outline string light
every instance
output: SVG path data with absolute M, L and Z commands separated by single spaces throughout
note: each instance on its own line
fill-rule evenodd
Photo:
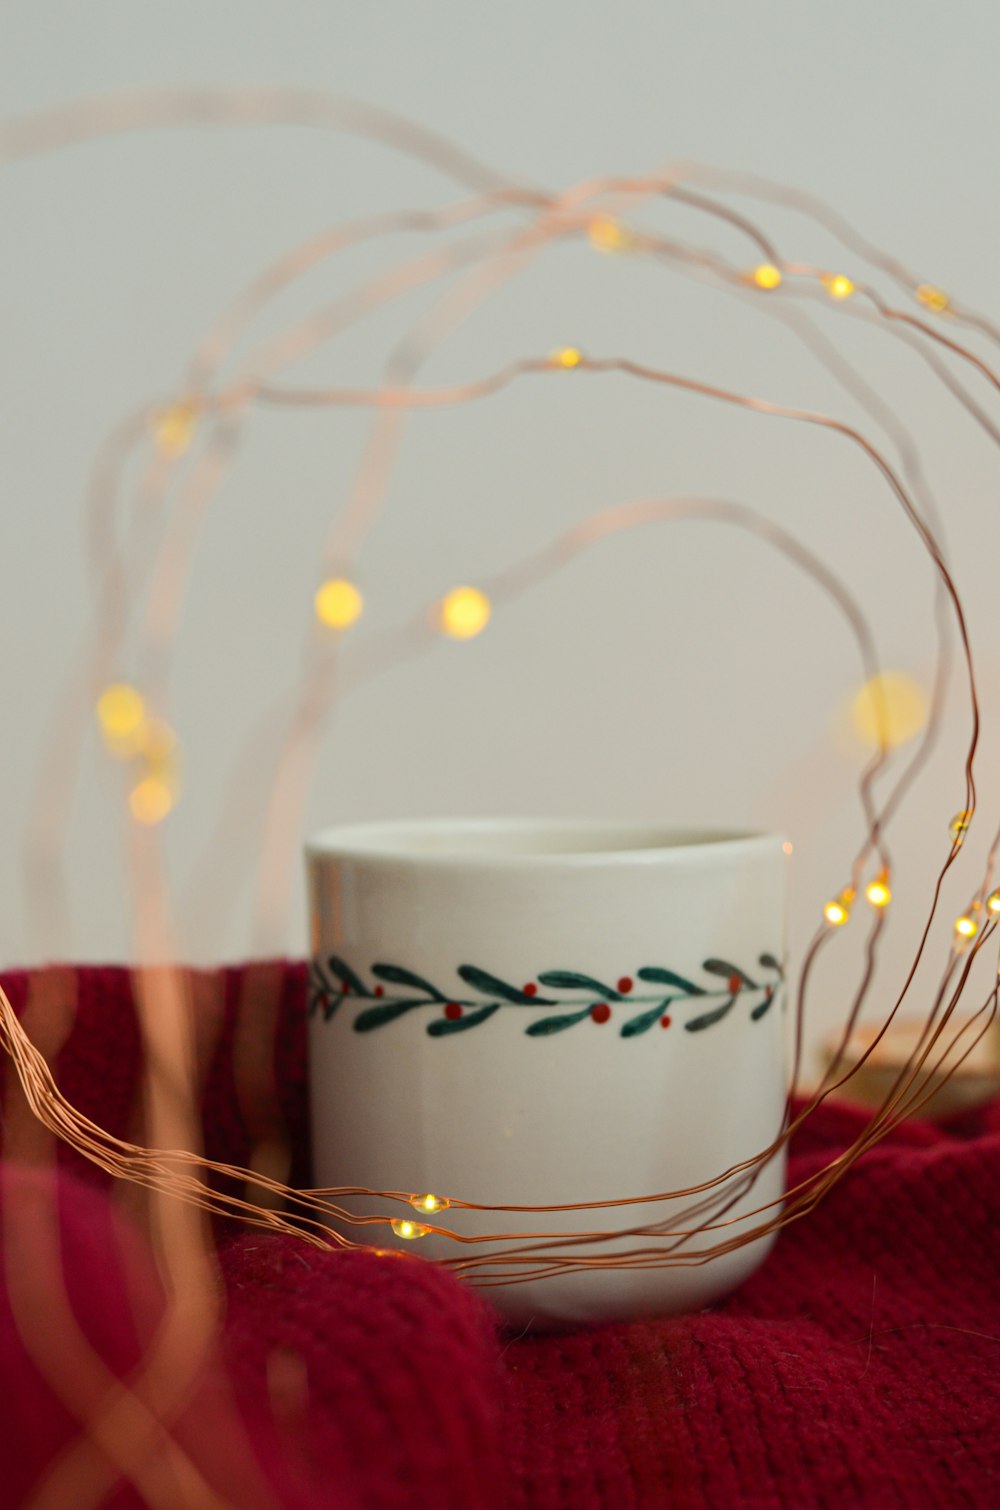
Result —
M 161 413 L 151 426 L 159 449 L 166 455 L 182 455 L 188 448 L 194 435 L 196 418 L 194 407 L 189 404 L 179 404 Z M 135 740 L 135 749 L 152 763 L 167 761 L 176 741 L 165 740 L 153 730 L 154 720 L 146 720 L 142 709 L 126 738 Z M 752 273 L 744 274 L 744 280 L 763 290 L 776 289 L 782 284 L 782 273 L 773 264 L 763 264 Z M 854 896 L 853 888 L 846 888 L 825 910 L 827 922 L 841 925 L 847 921 Z M 916 290 L 916 299 L 931 311 L 941 312 L 950 306 L 948 295 L 930 285 L 920 285 Z M 163 790 L 172 804 L 173 792 L 169 782 L 150 770 L 137 785 L 132 794 L 133 799 L 144 786 L 153 788 L 147 795 L 158 797 L 162 807 Z M 829 275 L 823 280 L 832 298 L 847 298 L 855 289 L 850 279 Z M 401 1219 L 390 1224 L 398 1237 L 413 1238 L 423 1236 L 429 1229 L 416 1222 Z M 958 920 L 956 931 L 965 938 L 974 937 L 980 925 L 972 914 L 978 909 L 981 916 L 983 904 L 977 903 L 970 910 L 970 914 Z M 573 368 L 583 361 L 582 354 L 573 347 L 552 355 L 551 366 Z M 478 632 L 489 617 L 489 604 L 482 594 L 476 594 L 485 605 L 485 617 L 476 628 L 458 631 L 457 637 L 464 638 Z M 956 837 L 960 844 L 972 815 L 971 813 L 958 815 L 962 821 Z M 408 1198 L 415 1209 L 432 1209 L 417 1203 L 439 1199 L 428 1195 Z M 1000 891 L 992 893 L 985 906 L 991 912 L 1000 911 L 1000 902 L 995 909 L 992 902 L 1000 896 Z M 884 268 L 892 266 L 883 259 L 880 263 L 877 252 L 873 260 Z M 870 902 L 872 887 L 879 883 L 874 882 L 865 890 Z M 456 593 L 474 593 L 475 589 L 456 589 Z M 539 364 L 530 362 L 525 369 L 532 370 Z M 452 633 L 446 626 L 442 612 L 442 628 Z M 240 119 L 245 108 L 241 101 Z M 944 579 L 951 586 L 950 580 L 944 572 Z M 157 783 L 162 790 L 157 794 Z M 164 754 L 155 753 L 163 748 Z M 336 624 L 331 627 L 347 627 Z
M 849 919 L 852 905 L 856 894 L 853 887 L 848 886 L 841 891 L 836 898 L 830 900 L 824 908 L 823 916 L 830 926 L 843 926 Z
M 926 724 L 928 703 L 923 687 L 906 672 L 885 671 L 871 678 L 861 686 L 850 703 L 850 721 L 853 733 L 863 745 L 893 749 L 914 737 Z
M 356 622 L 363 610 L 363 597 L 356 585 L 342 577 L 325 580 L 316 593 L 314 601 L 316 615 L 320 622 L 330 629 L 340 630 L 348 628 Z
M 955 925 L 955 933 L 963 940 L 970 940 L 979 932 L 979 924 L 968 912 L 957 919 Z
M 192 403 L 182 402 L 163 409 L 156 417 L 153 427 L 154 440 L 159 452 L 170 459 L 178 459 L 188 451 L 194 436 L 197 422 L 197 411 Z
M 933 312 L 941 313 L 947 310 L 950 306 L 951 301 L 949 295 L 941 289 L 933 285 L 927 284 L 921 284 L 916 290 L 916 297 L 920 303 Z
M 588 240 L 595 249 L 605 252 L 614 252 L 628 249 L 634 242 L 633 233 L 611 218 L 599 217 L 590 222 L 588 229 Z
M 414 1195 L 410 1197 L 410 1204 L 416 1209 L 423 1212 L 432 1214 L 448 1208 L 451 1204 L 448 1199 L 428 1193 L 424 1195 Z
M 888 880 L 888 871 L 882 870 L 876 879 L 869 883 L 865 891 L 866 898 L 873 907 L 880 909 L 888 906 L 892 899 L 892 895 Z
M 168 816 L 175 803 L 175 796 L 171 785 L 162 776 L 151 774 L 140 779 L 132 789 L 129 796 L 129 805 L 132 815 L 137 822 L 147 826 L 155 826 Z
M 390 1226 L 395 1235 L 406 1240 L 414 1240 L 426 1235 L 429 1229 L 423 1225 L 404 1218 L 396 1218 L 391 1221 Z
M 759 289 L 767 291 L 774 290 L 781 286 L 783 279 L 781 271 L 774 265 L 769 263 L 764 263 L 757 266 L 750 275 L 750 279 Z
M 855 285 L 851 279 L 842 274 L 823 274 L 822 281 L 827 291 L 832 298 L 842 300 L 851 296 L 855 290 Z
M 486 626 L 491 615 L 491 604 L 489 598 L 481 591 L 472 587 L 457 587 L 447 594 L 439 606 L 439 625 L 444 633 L 455 639 L 469 639 L 480 633 Z
M 995 889 L 989 896 L 986 902 L 986 906 L 989 912 L 995 916 L 1000 914 L 1000 889 Z
M 949 834 L 956 845 L 960 846 L 964 841 L 971 823 L 973 815 L 971 811 L 962 810 L 955 814 L 949 824 Z
M 98 720 L 106 746 L 113 753 L 120 756 L 127 756 L 136 752 L 140 735 L 145 719 L 145 703 L 141 694 L 131 685 L 124 683 L 117 683 L 108 686 L 98 699 L 96 711 Z

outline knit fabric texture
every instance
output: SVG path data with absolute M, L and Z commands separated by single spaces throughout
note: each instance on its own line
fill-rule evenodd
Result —
M 786 1228 L 767 1263 L 737 1294 L 701 1313 L 548 1335 L 508 1335 L 481 1294 L 419 1258 L 321 1252 L 294 1239 L 222 1224 L 216 1233 L 224 1308 L 221 1333 L 170 1410 L 169 1433 L 114 1395 L 119 1378 L 150 1399 L 142 1374 L 166 1311 L 153 1248 L 122 1184 L 45 1136 L 29 1116 L 7 1067 L 0 1193 L 3 1263 L 0 1291 L 0 1505 L 222 1506 L 332 1510 L 434 1505 L 435 1510 L 639 1510 L 643 1507 L 944 1507 L 1000 1505 L 1000 1285 L 995 1243 L 1000 1196 L 1000 1106 L 942 1127 L 907 1122 L 866 1155 L 817 1210 Z M 267 1149 L 291 1183 L 309 1183 L 304 966 L 272 963 L 195 977 L 205 1150 L 211 1158 L 243 1166 Z M 6 990 L 74 1106 L 115 1136 L 142 1141 L 142 1045 L 127 969 L 86 967 L 5 975 Z M 865 1113 L 828 1104 L 809 1119 L 792 1146 L 791 1183 L 822 1167 L 857 1135 Z M 79 1429 L 99 1399 L 126 1412 L 127 1461 L 100 1434 Z

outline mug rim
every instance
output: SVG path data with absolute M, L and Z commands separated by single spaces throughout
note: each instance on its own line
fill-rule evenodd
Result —
M 716 858 L 722 861 L 779 851 L 787 841 L 781 833 L 708 828 L 688 829 L 647 820 L 594 818 L 478 817 L 380 820 L 330 826 L 311 834 L 304 845 L 308 862 L 329 859 L 399 866 L 446 868 L 591 867 L 601 865 L 640 865 L 703 862 Z M 525 841 L 523 847 L 508 847 L 519 838 Z M 497 840 L 506 840 L 506 847 L 496 847 Z

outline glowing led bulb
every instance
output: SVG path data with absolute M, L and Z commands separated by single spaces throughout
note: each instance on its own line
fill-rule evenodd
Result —
M 986 901 L 986 906 L 989 912 L 995 916 L 1000 914 L 1000 889 L 995 889 L 989 896 Z
M 959 845 L 963 843 L 971 823 L 973 815 L 971 811 L 959 811 L 952 819 L 949 825 L 949 833 L 954 843 Z
M 757 266 L 750 275 L 751 281 L 760 289 L 770 291 L 778 288 L 782 282 L 782 274 L 777 267 L 769 263 L 764 263 Z
M 145 704 L 140 692 L 124 682 L 108 686 L 97 701 L 97 716 L 106 745 L 115 754 L 128 755 L 136 752 L 145 717 Z
M 350 581 L 340 578 L 325 580 L 316 593 L 314 602 L 317 617 L 325 626 L 334 629 L 346 629 L 355 623 L 363 609 L 363 597 L 358 588 Z
M 190 447 L 197 421 L 197 413 L 193 404 L 181 402 L 163 409 L 155 418 L 153 430 L 156 445 L 161 454 L 174 459 L 183 456 Z
M 905 672 L 884 671 L 871 678 L 860 687 L 849 703 L 849 716 L 854 735 L 865 745 L 880 746 L 890 749 L 902 744 L 915 736 L 926 723 L 928 702 L 923 687 Z
M 892 899 L 892 894 L 888 882 L 888 873 L 883 870 L 876 879 L 869 883 L 865 893 L 868 902 L 874 907 L 880 909 L 888 906 Z
M 170 784 L 160 776 L 150 775 L 144 777 L 133 787 L 129 797 L 129 806 L 135 821 L 152 827 L 165 819 L 174 806 L 174 793 Z
M 949 308 L 951 302 L 948 293 L 930 284 L 921 284 L 916 291 L 916 296 L 919 302 L 933 312 L 940 313 Z
M 572 369 L 579 366 L 582 361 L 582 353 L 576 347 L 566 347 L 554 352 L 552 358 L 553 363 L 565 369 Z
M 410 1197 L 410 1204 L 417 1210 L 427 1213 L 432 1214 L 445 1209 L 449 1207 L 450 1203 L 448 1199 L 428 1193 L 423 1195 L 414 1195 Z
M 391 1220 L 391 1228 L 395 1235 L 406 1240 L 413 1240 L 423 1236 L 429 1231 L 427 1227 L 419 1223 L 403 1218 Z
M 628 248 L 633 242 L 632 233 L 613 219 L 605 217 L 598 217 L 590 222 L 588 229 L 588 239 L 595 249 L 607 252 L 621 251 Z
M 491 614 L 491 604 L 487 596 L 478 589 L 470 587 L 457 587 L 447 594 L 439 606 L 439 626 L 445 634 L 457 639 L 471 639 L 485 628 Z
M 845 299 L 851 296 L 855 290 L 855 286 L 852 280 L 843 274 L 825 274 L 822 279 L 824 286 L 831 297 L 837 299 Z
M 827 923 L 833 926 L 841 926 L 847 923 L 850 917 L 851 907 L 855 897 L 855 890 L 851 887 L 845 887 L 836 898 L 830 900 L 824 908 L 824 917 Z
M 975 919 L 968 914 L 964 914 L 957 919 L 955 925 L 955 932 L 961 939 L 966 940 L 973 938 L 979 932 L 979 926 Z

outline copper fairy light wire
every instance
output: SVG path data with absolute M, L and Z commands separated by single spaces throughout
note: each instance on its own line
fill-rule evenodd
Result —
M 861 646 L 866 671 L 873 672 L 877 664 L 870 659 L 871 651 L 866 639 L 866 627 L 860 612 L 821 563 L 800 548 L 776 526 L 754 517 L 752 511 L 725 504 L 680 504 L 669 501 L 651 505 L 627 506 L 576 527 L 548 549 L 548 569 L 564 563 L 581 550 L 619 529 L 651 522 L 658 517 L 712 515 L 729 522 L 740 522 L 774 542 L 781 542 L 785 551 L 818 578 L 839 604 L 852 626 Z M 536 558 L 524 566 L 520 582 L 515 570 L 489 584 L 498 598 L 515 595 L 526 583 L 545 575 Z M 285 1190 L 285 1195 L 294 1200 L 303 1198 Z M 195 1156 L 192 1162 L 197 1167 L 199 1162 Z
M 933 531 L 927 520 L 927 507 L 917 509 L 907 489 L 879 450 L 855 429 L 829 417 L 766 402 L 747 395 L 736 394 L 704 384 L 697 384 L 676 374 L 667 373 L 620 358 L 589 360 L 579 357 L 573 364 L 593 373 L 616 371 L 646 381 L 657 382 L 723 401 L 738 404 L 758 412 L 820 425 L 861 446 L 889 484 L 941 576 L 957 621 L 969 675 L 969 694 L 972 711 L 972 734 L 965 769 L 967 788 L 966 807 L 971 811 L 974 806 L 974 790 L 972 768 L 977 732 L 977 710 L 975 684 L 972 672 L 967 635 L 960 601 L 948 574 Z M 127 129 L 132 125 L 179 124 L 182 120 L 271 119 L 283 109 L 292 109 L 282 92 L 243 92 L 235 104 L 232 92 L 213 105 L 204 92 L 183 96 L 155 96 L 147 113 L 143 113 L 139 101 L 132 101 L 127 109 L 119 106 L 108 114 L 90 107 L 75 117 L 64 112 L 61 116 L 51 116 L 44 122 L 35 121 L 31 127 L 0 134 L 0 149 L 28 151 L 54 144 L 61 131 L 73 140 L 102 130 Z M 80 1139 L 90 1156 L 109 1161 L 116 1172 L 149 1184 L 150 1188 L 168 1190 L 200 1204 L 206 1199 L 216 1199 L 203 1184 L 199 1173 L 179 1174 L 179 1166 L 195 1171 L 220 1168 L 208 1164 L 195 1153 L 189 1151 L 190 1162 L 177 1153 L 145 1157 L 145 1151 L 133 1146 L 128 1152 L 112 1155 L 96 1135 L 100 1129 L 87 1128 L 65 1105 L 54 1109 L 51 1103 L 55 1087 L 43 1078 L 35 1083 L 34 1105 L 40 1114 L 52 1116 L 55 1125 L 73 1141 Z M 565 204 L 554 210 L 554 197 L 528 191 L 511 193 L 510 199 L 536 211 L 537 217 L 549 217 L 549 227 L 530 224 L 526 230 L 507 240 L 495 251 L 485 240 L 482 247 L 488 264 L 471 289 L 459 292 L 452 302 L 459 316 L 462 309 L 474 307 L 480 294 L 484 297 L 504 276 L 505 264 L 517 267 L 519 246 L 528 253 L 546 246 L 559 235 L 580 233 L 583 223 L 565 219 L 565 205 L 580 204 L 594 189 L 585 185 L 563 196 Z M 177 566 L 181 559 L 179 553 L 173 563 L 154 571 L 155 591 L 152 596 L 149 622 L 153 630 L 152 638 L 162 645 L 164 653 L 160 670 L 165 675 L 165 656 L 180 600 L 180 581 L 184 572 Z M 344 392 L 326 395 L 328 401 L 341 404 L 348 402 L 369 403 L 374 407 L 400 413 L 425 405 L 425 396 L 413 388 L 410 377 L 419 363 L 411 360 L 403 365 L 401 378 L 366 395 L 360 390 L 353 390 L 354 398 L 348 399 Z M 320 677 L 315 689 L 301 704 L 297 717 L 299 730 L 311 739 L 317 735 L 331 702 L 333 684 L 326 675 Z M 885 321 L 900 321 L 907 327 L 907 337 L 919 340 L 929 338 L 964 360 L 970 359 L 959 344 L 941 336 L 924 321 L 893 310 L 883 301 L 875 300 L 874 307 L 876 314 Z M 880 849 L 885 809 L 872 806 L 870 795 L 865 788 L 865 780 L 870 784 L 883 762 L 886 751 L 882 748 L 864 773 L 862 787 L 869 827 L 866 846 L 855 866 L 856 871 L 864 863 L 872 847 Z M 312 339 L 322 341 L 335 329 L 327 322 L 314 323 L 310 333 L 309 322 L 300 322 L 300 336 L 282 339 L 270 348 L 279 365 L 294 359 L 306 349 L 302 342 Z M 714 274 L 727 282 L 734 282 L 734 276 L 714 254 L 704 254 L 677 243 L 667 243 L 660 238 L 660 249 L 692 266 Z M 392 664 L 394 654 L 405 656 L 411 654 L 416 643 L 429 643 L 432 637 L 424 624 L 414 624 L 403 630 L 395 644 L 382 640 L 381 661 L 377 653 L 372 662 L 373 669 L 380 664 Z M 423 136 L 420 140 L 421 154 L 449 172 L 458 167 L 460 177 L 463 172 L 468 181 L 480 184 L 490 179 L 476 166 L 473 170 L 461 153 L 454 158 L 437 146 L 429 147 Z M 16 1059 L 19 1073 L 30 1080 L 32 1074 L 41 1075 L 41 1067 L 25 1053 L 25 1045 L 18 1043 L 18 1029 L 7 1004 L 2 1004 L 2 1018 L 5 1037 Z M 310 1198 L 282 1187 L 279 1182 L 269 1181 L 258 1173 L 242 1171 L 249 1185 L 269 1189 L 292 1203 L 292 1208 L 326 1210 L 324 1203 L 314 1207 Z M 273 385 L 260 387 L 257 392 L 239 389 L 238 382 L 229 389 L 229 402 L 241 406 L 250 401 L 282 402 L 280 390 Z M 359 507 L 352 545 L 352 553 L 358 549 L 372 515 L 372 502 L 380 493 L 377 483 L 357 495 L 365 500 L 364 508 Z M 292 257 L 286 264 L 284 272 L 272 279 L 271 283 L 260 282 L 255 296 L 243 308 L 249 317 L 265 302 L 269 287 L 278 287 L 283 276 L 294 276 L 299 263 Z M 460 402 L 498 390 L 505 382 L 493 379 L 477 393 L 473 384 L 459 385 L 446 401 Z M 246 1213 L 253 1220 L 274 1230 L 284 1230 L 281 1218 L 272 1213 L 264 1214 L 256 1207 L 243 1203 Z M 313 124 L 330 124 L 337 112 L 331 107 L 328 118 L 314 97 L 310 97 L 308 111 L 303 107 L 302 118 L 308 115 Z M 537 360 L 516 365 L 509 372 L 509 379 L 550 370 L 552 363 Z M 406 128 L 396 122 L 392 129 L 378 130 L 374 133 L 408 149 L 411 145 Z M 221 326 L 225 338 L 207 346 L 211 361 L 222 359 L 228 338 L 235 326 L 231 320 L 229 327 Z M 680 188 L 676 193 L 679 200 L 696 209 L 706 209 L 705 197 Z M 724 219 L 753 237 L 754 232 L 750 222 L 730 211 L 716 211 Z M 619 1266 L 618 1255 L 601 1257 L 592 1254 L 583 1262 L 604 1267 Z M 869 976 L 874 960 L 874 948 L 883 919 L 876 919 L 869 941 Z M 551 1235 L 529 1234 L 501 1234 L 506 1240 L 513 1241 L 536 1239 L 553 1243 Z M 964 966 L 958 990 L 964 985 L 973 959 L 985 940 L 985 935 L 977 941 L 969 959 Z M 933 1045 L 943 1031 L 957 994 L 942 1015 L 942 1021 L 929 1037 Z M 807 966 L 819 947 L 824 947 L 831 934 L 822 931 L 807 955 Z M 325 1245 L 340 1245 L 327 1230 L 327 1237 L 313 1233 L 306 1238 Z M 915 1065 L 914 1074 L 901 1094 L 906 1096 L 917 1083 L 924 1059 Z M 338 1219 L 369 1224 L 387 1220 L 381 1217 L 348 1217 L 344 1214 Z M 764 256 L 775 250 L 766 238 L 759 234 L 755 243 Z M 289 398 L 291 402 L 316 402 L 317 394 L 301 392 Z M 815 269 L 790 263 L 783 265 L 791 272 L 798 270 L 803 277 L 815 273 Z M 606 1241 L 615 1233 L 601 1232 L 584 1235 L 596 1243 Z M 204 507 L 215 488 L 211 478 L 205 487 L 200 508 Z M 436 335 L 436 324 L 432 321 L 423 348 L 431 346 Z M 793 1218 L 799 1208 L 793 1204 L 779 1220 L 779 1225 Z M 638 236 L 633 244 L 638 247 L 655 245 L 655 239 Z M 547 568 L 545 563 L 535 562 L 535 580 L 541 580 Z M 288 1229 L 306 1235 L 301 1220 L 286 1224 Z M 804 991 L 800 985 L 797 1015 L 800 1021 L 804 1004 Z M 933 907 L 921 943 L 920 953 L 926 943 L 934 911 Z M 707 1190 L 723 1182 L 727 1175 L 707 1183 L 698 1189 Z M 957 857 L 957 847 L 949 857 L 941 874 L 941 878 Z M 660 176 L 661 192 L 669 193 L 670 178 Z M 499 600 L 504 598 L 504 585 L 503 581 L 493 584 Z M 750 1240 L 747 1235 L 725 1240 L 727 1252 L 730 1244 Z M 226 400 L 224 396 L 216 395 L 208 403 L 218 406 L 221 400 L 223 413 Z M 642 1262 L 656 1261 L 656 1249 L 642 1256 Z M 175 1026 L 179 1042 L 185 1030 L 178 1017 Z M 851 283 L 851 291 L 868 293 L 867 286 Z M 679 1193 L 672 1192 L 664 1196 L 652 1196 L 651 1200 L 675 1199 Z M 497 183 L 494 178 L 488 192 L 495 193 L 499 203 L 504 193 L 496 193 Z M 442 389 L 428 401 L 437 405 L 445 395 Z M 205 370 L 196 361 L 191 370 L 202 377 Z M 518 590 L 515 576 L 508 598 L 513 599 Z M 878 1135 L 881 1124 L 873 1118 L 873 1136 Z M 294 795 L 295 780 L 288 782 L 288 791 Z M 973 357 L 973 364 L 983 370 L 986 366 Z M 445 1230 L 428 1224 L 427 1230 L 436 1232 Z M 553 1259 L 557 1267 L 563 1267 L 564 1259 Z M 383 1192 L 363 1192 L 371 1196 L 387 1194 Z M 279 810 L 285 815 L 294 809 L 289 807 Z M 374 446 L 370 455 L 376 457 L 379 447 Z M 434 266 L 434 258 L 426 259 L 426 265 Z M 940 878 L 935 893 L 935 905 L 941 882 Z M 598 1204 L 632 1204 L 625 1201 Z M 273 831 L 277 834 L 282 825 L 276 824 Z M 485 1256 L 481 1262 L 487 1264 L 492 1261 Z M 365 130 L 372 124 L 366 117 Z M 238 318 L 234 323 L 237 330 L 241 322 Z M 315 246 L 314 253 L 319 257 L 320 249 Z M 703 1230 L 709 1230 L 711 1223 L 706 1223 Z M 553 1207 L 544 1209 L 561 1210 L 566 1208 Z M 329 684 L 320 691 L 320 683 Z M 440 323 L 447 326 L 446 316 Z M 912 972 L 903 993 L 912 979 Z M 469 1241 L 455 1237 L 458 1242 Z M 895 1108 L 887 1105 L 887 1112 Z M 700 1254 L 696 1261 L 704 1261 Z M 409 1199 L 405 1194 L 398 1198 Z M 676 1261 L 686 1261 L 682 1256 Z

